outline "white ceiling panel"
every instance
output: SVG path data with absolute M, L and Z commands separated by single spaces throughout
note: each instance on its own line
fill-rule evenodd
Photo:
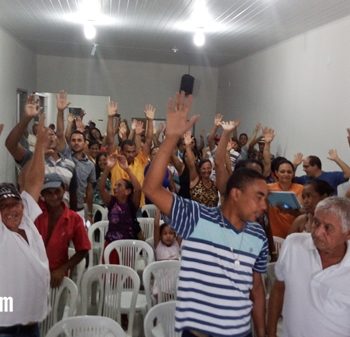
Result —
M 166 0 L 99 0 L 103 16 L 100 22 L 94 22 L 98 33 L 94 41 L 87 41 L 83 35 L 82 23 L 84 16 L 78 13 L 82 0 L 0 0 L 0 25 L 19 40 L 38 54 L 56 55 L 76 57 L 99 57 L 114 59 L 184 64 L 222 65 L 236 60 L 281 41 L 329 22 L 350 15 L 350 0 Z M 206 45 L 200 48 L 194 46 L 192 39 L 194 31 L 200 25 L 206 36 Z M 202 22 L 196 23 L 193 17 L 198 1 L 205 5 L 210 16 L 201 15 Z M 94 43 L 98 44 L 95 56 L 90 55 Z M 171 50 L 177 49 L 176 54 Z

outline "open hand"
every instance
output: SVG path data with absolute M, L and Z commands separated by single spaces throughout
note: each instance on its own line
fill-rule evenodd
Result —
M 144 112 L 147 119 L 149 119 L 153 120 L 155 116 L 155 112 L 156 110 L 151 104 L 147 104 L 145 107 Z
M 113 117 L 117 115 L 118 107 L 118 103 L 114 101 L 110 101 L 107 106 L 107 112 L 109 117 Z
M 61 90 L 61 92 L 60 90 L 56 96 L 56 102 L 57 110 L 59 111 L 63 111 L 72 103 L 68 102 L 67 93 L 63 90 Z
M 192 94 L 186 97 L 183 91 L 181 93 L 177 93 L 175 97 L 169 99 L 168 103 L 167 112 L 166 137 L 170 137 L 173 136 L 178 138 L 182 137 L 187 130 L 191 129 L 197 120 L 199 116 L 194 116 L 189 119 L 189 112 L 191 108 L 192 102 Z

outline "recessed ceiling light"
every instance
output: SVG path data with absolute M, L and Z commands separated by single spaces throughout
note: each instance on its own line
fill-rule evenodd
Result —
M 179 49 L 175 47 L 171 49 L 173 53 L 177 53 L 179 50 Z
M 201 47 L 204 46 L 205 42 L 205 35 L 203 31 L 198 31 L 194 34 L 193 38 L 193 42 L 197 47 Z
M 84 34 L 86 38 L 86 39 L 91 40 L 95 38 L 96 36 L 96 29 L 93 24 L 89 23 L 86 23 L 84 26 Z

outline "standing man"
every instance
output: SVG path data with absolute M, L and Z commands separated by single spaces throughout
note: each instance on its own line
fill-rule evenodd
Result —
M 338 197 L 329 197 L 322 201 L 316 206 L 311 233 L 300 233 L 289 235 L 283 244 L 281 253 L 275 267 L 276 280 L 270 296 L 268 324 L 268 337 L 276 337 L 276 331 L 277 323 L 281 313 L 283 313 L 283 337 L 309 337 L 313 336 L 322 337 L 350 337 L 350 251 L 349 247 L 350 229 L 350 200 Z
M 69 271 L 72 271 L 77 264 L 86 256 L 91 246 L 83 221 L 77 213 L 69 209 L 63 201 L 64 189 L 64 183 L 61 177 L 54 173 L 45 176 L 44 183 L 41 194 L 44 200 L 40 202 L 40 206 L 43 212 L 35 221 L 37 228 L 43 239 L 48 257 L 51 276 L 51 287 L 58 287 L 62 283 L 64 276 L 67 276 Z M 70 242 L 73 243 L 76 253 L 69 259 L 68 252 Z
M 44 153 L 47 147 L 48 131 L 44 127 L 44 119 L 40 118 L 38 126 L 37 141 L 32 160 L 28 163 L 29 167 L 24 178 L 23 193 L 19 193 L 13 184 L 5 183 L 0 183 L 0 269 L 1 273 L 0 280 L 0 297 L 11 303 L 8 312 L 2 311 L 0 315 L 0 336 L 39 337 L 39 331 L 38 322 L 44 320 L 48 313 L 49 275 L 48 262 L 43 241 L 33 222 L 42 211 L 37 203 L 40 193 L 44 176 Z M 39 110 L 34 101 L 29 98 L 27 104 L 31 108 Z
M 93 223 L 92 215 L 93 193 L 93 185 L 96 181 L 95 171 L 95 167 L 84 152 L 86 143 L 86 138 L 83 132 L 76 130 L 69 135 L 70 147 L 67 147 L 64 130 L 64 112 L 69 105 L 69 103 L 66 91 L 60 91 L 57 96 L 57 127 L 58 149 L 65 156 L 73 161 L 76 167 L 77 186 L 76 193 L 76 207 L 74 208 L 82 218 L 88 220 Z M 87 213 L 85 216 L 84 203 L 87 205 Z
M 182 333 L 182 337 L 223 336 L 251 337 L 251 314 L 253 318 L 257 337 L 265 337 L 265 296 L 261 274 L 266 271 L 267 255 L 267 240 L 261 226 L 254 221 L 266 209 L 267 185 L 261 175 L 253 170 L 243 169 L 234 172 L 228 180 L 224 202 L 221 207 L 209 208 L 187 199 L 179 197 L 162 187 L 163 176 L 170 157 L 178 141 L 187 130 L 191 129 L 197 117 L 188 118 L 192 97 L 185 98 L 184 92 L 168 103 L 166 136 L 145 178 L 143 189 L 146 195 L 169 219 L 172 226 L 184 239 L 182 249 L 181 267 L 178 286 L 175 330 Z

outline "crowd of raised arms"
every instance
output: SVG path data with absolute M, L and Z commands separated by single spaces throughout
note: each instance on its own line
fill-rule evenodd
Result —
M 84 121 L 84 110 L 78 115 L 68 114 L 69 98 L 64 90 L 56 95 L 57 111 L 57 122 L 45 128 L 45 118 L 35 96 L 28 96 L 20 122 L 2 139 L 19 169 L 18 184 L 0 183 L 0 207 L 2 224 L 30 244 L 33 237 L 21 222 L 23 211 L 33 221 L 42 239 L 48 261 L 49 277 L 41 270 L 43 281 L 49 278 L 51 287 L 57 287 L 70 270 L 86 257 L 91 245 L 86 228 L 101 218 L 93 216 L 93 204 L 107 208 L 109 225 L 105 236 L 105 247 L 113 241 L 129 239 L 142 240 L 146 239 L 136 218 L 142 216 L 141 207 L 150 204 L 157 206 L 155 218 L 154 245 L 157 260 L 177 259 L 183 257 L 178 288 L 178 305 L 176 313 L 176 328 L 184 336 L 249 336 L 250 317 L 252 313 L 257 337 L 265 336 L 265 299 L 260 275 L 265 272 L 267 261 L 277 261 L 277 253 L 274 238 L 286 239 L 293 233 L 310 233 L 320 254 L 323 267 L 334 264 L 332 259 L 322 258 L 323 246 L 317 242 L 316 222 L 320 227 L 324 220 L 316 214 L 324 199 L 347 200 L 336 197 L 338 186 L 348 181 L 350 174 L 350 166 L 339 157 L 335 148 L 328 151 L 328 159 L 338 164 L 339 171 L 323 171 L 320 159 L 316 155 L 298 153 L 290 159 L 271 154 L 271 144 L 278 134 L 271 127 L 258 124 L 251 135 L 239 132 L 240 124 L 239 120 L 224 120 L 224 115 L 216 114 L 208 134 L 203 131 L 197 140 L 191 131 L 199 116 L 188 118 L 192 98 L 181 93 L 168 101 L 167 122 L 154 124 L 156 109 L 152 104 L 145 105 L 143 121 L 134 119 L 129 124 L 125 116 L 119 116 L 117 101 L 110 101 L 106 108 L 107 130 L 99 130 L 94 121 Z M 285 276 L 287 272 L 279 266 L 277 287 L 272 297 L 275 310 L 271 310 L 269 336 L 275 337 L 277 321 L 282 309 Z M 268 202 L 269 193 L 293 192 L 302 207 L 292 207 L 282 202 Z M 219 309 L 214 304 L 218 293 L 232 299 L 231 304 L 224 300 Z M 28 316 L 28 322 L 35 322 L 43 318 L 45 309 L 38 309 L 38 316 Z M 76 253 L 69 258 L 67 249 L 72 241 Z M 0 320 L 0 326 L 15 325 L 19 322 L 4 319 L 5 323 Z M 230 289 L 225 293 L 222 289 L 230 288 L 231 279 L 243 279 Z M 296 177 L 295 172 L 300 164 L 306 175 Z M 110 263 L 119 264 L 118 255 L 110 257 Z M 44 264 L 45 257 L 38 254 L 38 263 Z M 227 318 L 235 309 L 237 314 L 233 320 Z M 232 275 L 225 275 L 224 270 L 232 270 Z M 10 253 L 16 255 L 16 249 L 11 247 Z M 11 281 L 2 280 L 1 287 Z M 344 197 L 350 198 L 350 188 Z M 201 290 L 205 288 L 208 293 L 204 296 Z M 348 140 L 350 146 L 350 129 L 348 129 Z M 343 259 L 345 253 L 337 249 Z M 338 337 L 344 335 L 335 329 Z M 24 262 L 18 257 L 18 265 Z M 243 272 L 235 272 L 244 267 Z M 190 282 L 199 283 L 197 287 Z

